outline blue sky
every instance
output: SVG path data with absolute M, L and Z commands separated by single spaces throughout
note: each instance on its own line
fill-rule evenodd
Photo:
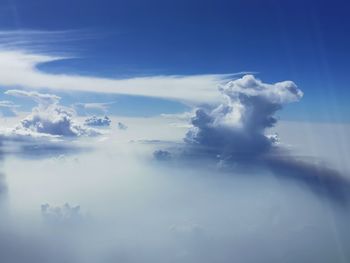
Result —
M 221 1 L 85 1 L 49 1 L 7 0 L 0 3 L 0 18 L 1 30 L 32 30 L 49 32 L 66 31 L 68 35 L 45 45 L 46 52 L 70 54 L 76 58 L 45 63 L 39 66 L 40 70 L 51 73 L 77 74 L 113 78 L 122 78 L 140 76 L 167 75 L 222 74 L 246 71 L 255 72 L 257 77 L 269 82 L 292 80 L 304 91 L 305 95 L 301 102 L 287 107 L 281 115 L 284 119 L 315 121 L 349 121 L 350 108 L 347 102 L 349 97 L 347 72 L 350 56 L 348 50 L 350 39 L 348 35 L 350 25 L 348 14 L 350 5 L 345 1 Z M 97 97 L 102 101 L 120 100 L 125 102 L 125 107 L 114 108 L 113 113 L 131 115 L 151 115 L 163 112 L 180 112 L 187 108 L 176 103 L 146 98 L 136 98 L 115 95 L 104 98 Z M 70 101 L 69 97 L 63 96 L 64 100 Z M 87 101 L 92 100 L 87 96 Z

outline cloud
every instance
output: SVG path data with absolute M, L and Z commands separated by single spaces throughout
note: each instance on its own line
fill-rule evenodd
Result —
M 16 87 L 23 87 L 37 89 L 45 88 L 57 90 L 92 92 L 154 97 L 175 100 L 191 104 L 214 103 L 221 99 L 216 92 L 217 85 L 224 83 L 229 77 L 240 76 L 249 72 L 245 71 L 231 74 L 175 75 L 157 75 L 142 77 L 118 78 L 107 78 L 66 73 L 64 74 L 53 74 L 39 70 L 39 66 L 44 63 L 48 63 L 66 59 L 77 58 L 74 54 L 66 54 L 67 46 L 59 45 L 59 52 L 52 52 L 57 49 L 57 43 L 64 44 L 71 42 L 91 39 L 96 38 L 96 32 L 92 32 L 81 30 L 48 31 L 28 30 L 22 30 L 8 31 L 4 30 L 0 32 L 0 85 Z M 98 105 L 86 105 L 94 107 Z M 70 46 L 68 50 L 73 50 Z
M 74 109 L 60 105 L 60 97 L 53 94 L 45 94 L 34 91 L 16 90 L 9 90 L 4 93 L 16 97 L 27 98 L 36 102 L 37 104 L 28 115 L 13 127 L 0 129 L 0 154 L 5 155 L 13 155 L 24 158 L 35 158 L 50 157 L 62 154 L 82 152 L 82 150 L 87 151 L 91 150 L 90 146 L 80 144 L 74 139 L 83 136 L 88 137 L 102 135 L 103 131 L 89 127 L 76 121 Z M 11 103 L 3 102 L 4 105 L 12 105 Z
M 118 124 L 117 125 L 119 130 L 127 130 L 128 129 L 127 125 L 123 124 L 122 122 L 118 122 Z
M 186 121 L 186 122 L 190 121 L 193 116 L 195 112 L 191 111 L 187 112 L 186 112 L 174 114 L 163 114 L 159 115 L 163 118 L 178 121 Z
M 168 148 L 169 151 L 161 150 L 155 151 L 153 155 L 156 160 L 164 160 L 171 156 L 178 157 L 185 163 L 191 166 L 206 164 L 216 166 L 218 170 L 223 170 L 234 173 L 257 170 L 264 174 L 267 170 L 271 172 L 278 178 L 291 180 L 296 183 L 307 188 L 320 197 L 329 199 L 343 206 L 349 202 L 350 181 L 341 173 L 326 166 L 298 159 L 283 148 L 283 142 L 280 143 L 277 134 L 268 134 L 267 130 L 277 124 L 276 112 L 281 109 L 285 104 L 299 101 L 303 94 L 292 81 L 285 81 L 267 85 L 250 74 L 238 79 L 230 81 L 219 89 L 225 99 L 224 102 L 213 108 L 207 107 L 198 108 L 195 112 L 195 116 L 190 120 L 192 125 L 185 137 L 185 145 Z M 163 116 L 171 119 L 175 116 Z
M 44 112 L 35 108 L 32 113 L 23 120 L 21 122 L 17 129 L 22 129 L 29 130 L 34 132 L 48 134 L 62 136 L 73 137 L 86 135 L 90 136 L 99 134 L 92 130 L 86 128 L 76 123 L 72 119 L 72 113 L 68 110 L 58 107 L 50 107 Z
M 47 55 L 20 50 L 0 50 L 0 85 L 19 87 L 26 87 L 35 89 L 46 88 L 60 90 L 67 90 L 118 94 L 144 96 L 163 98 L 181 101 L 185 102 L 198 103 L 214 102 L 220 99 L 217 93 L 216 87 L 226 79 L 229 75 L 225 74 L 197 75 L 181 76 L 177 75 L 169 76 L 160 76 L 138 77 L 120 79 L 102 78 L 76 75 L 62 74 L 52 74 L 41 71 L 37 68 L 41 64 L 64 59 L 66 57 Z
M 40 105 L 40 106 L 47 107 L 52 104 L 58 104 L 61 98 L 60 97 L 53 94 L 47 94 L 39 93 L 34 91 L 14 90 L 8 90 L 4 92 L 4 94 L 16 97 L 23 98 L 29 98 L 31 99 Z
M 41 213 L 46 222 L 51 224 L 60 225 L 70 225 L 74 224 L 81 223 L 84 217 L 81 213 L 80 210 L 80 206 L 72 206 L 68 204 L 70 203 L 67 203 L 62 206 L 53 207 L 48 204 L 45 204 L 41 205 Z
M 5 117 L 10 117 L 17 116 L 17 108 L 21 107 L 20 106 L 15 104 L 11 101 L 3 100 L 5 101 L 0 101 L 0 114 Z
M 87 118 L 84 123 L 88 126 L 95 126 L 106 127 L 110 126 L 111 120 L 107 117 L 109 116 L 99 117 L 93 116 L 88 118 Z
M 169 151 L 161 150 L 156 150 L 155 152 L 154 150 L 153 157 L 157 160 L 162 161 L 166 161 L 171 159 L 171 153 Z
M 99 135 L 99 132 L 95 130 L 79 124 L 73 119 L 74 113 L 73 109 L 59 105 L 60 97 L 52 94 L 46 94 L 21 90 L 8 90 L 4 94 L 20 97 L 25 97 L 33 100 L 38 103 L 38 106 L 33 108 L 32 112 L 26 118 L 22 120 L 18 126 L 13 129 L 13 133 L 20 135 L 24 132 L 24 133 L 36 135 L 40 134 L 66 137 L 89 136 L 94 136 Z
M 76 103 L 72 105 L 79 115 L 86 115 L 91 112 L 97 112 L 105 114 L 109 111 L 108 110 L 109 105 L 113 104 L 115 102 L 107 102 L 103 103 L 93 102 L 91 103 Z
M 251 159 L 270 150 L 276 141 L 276 137 L 272 136 L 266 135 L 266 129 L 274 126 L 277 121 L 275 113 L 282 108 L 284 104 L 298 101 L 304 95 L 292 81 L 285 81 L 272 84 L 267 84 L 257 79 L 252 75 L 246 75 L 241 78 L 229 82 L 225 85 L 220 87 L 220 91 L 224 98 L 224 102 L 213 109 L 203 107 L 196 110 L 195 115 L 191 121 L 193 126 L 186 135 L 185 141 L 188 145 L 214 156 L 218 155 L 235 159 Z
M 74 119 L 75 113 L 73 109 L 59 104 L 60 98 L 53 94 L 44 94 L 33 91 L 17 90 L 7 90 L 5 94 L 17 97 L 28 98 L 38 103 L 32 110 L 32 112 L 12 128 L 0 128 L 0 153 L 4 155 L 15 155 L 21 157 L 28 158 L 49 157 L 65 153 L 75 153 L 83 150 L 85 151 L 90 150 L 87 146 L 80 145 L 72 139 L 83 136 L 97 136 L 102 134 L 102 132 L 79 123 Z
M 58 30 L 54 31 L 36 30 L 2 30 L 0 33 L 0 48 L 9 50 L 18 49 L 28 49 L 33 51 L 36 50 L 51 50 L 53 45 L 76 42 L 77 41 L 84 41 L 95 38 L 97 34 L 93 32 L 85 30 Z
M 0 107 L 9 108 L 18 107 L 20 106 L 15 104 L 11 101 L 0 101 Z

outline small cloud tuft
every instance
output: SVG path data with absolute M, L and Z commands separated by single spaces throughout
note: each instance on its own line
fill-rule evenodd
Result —
M 108 116 L 101 117 L 94 116 L 87 118 L 85 121 L 85 125 L 89 126 L 93 126 L 106 127 L 110 126 L 111 122 L 111 121 Z
M 117 122 L 119 123 L 117 125 L 119 130 L 127 130 L 128 128 L 129 127 L 121 122 Z

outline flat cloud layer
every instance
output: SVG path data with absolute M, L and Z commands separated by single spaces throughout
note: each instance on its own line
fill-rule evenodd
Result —
M 327 202 L 305 190 L 304 186 L 296 181 L 284 180 L 264 170 L 260 170 L 247 173 L 228 171 L 209 166 L 207 162 L 202 162 L 198 165 L 182 165 L 178 163 L 150 161 L 151 154 L 158 144 L 127 143 L 132 139 L 146 139 L 157 138 L 168 134 L 170 140 L 181 139 L 184 129 L 170 126 L 171 120 L 144 119 L 121 119 L 133 128 L 124 133 L 111 133 L 108 139 L 99 143 L 95 151 L 74 156 L 44 160 L 25 161 L 13 159 L 7 161 L 4 171 L 7 175 L 8 189 L 11 200 L 12 228 L 7 228 L 11 233 L 1 232 L 0 249 L 3 260 L 7 262 L 92 262 L 185 262 L 189 263 L 198 262 L 209 263 L 254 262 L 347 262 L 349 258 L 349 219 L 348 208 L 336 210 L 333 202 Z M 179 135 L 174 134 L 174 129 L 180 130 Z M 72 205 L 61 206 L 67 202 Z M 340 252 L 344 260 L 339 259 Z M 289 171 L 295 169 L 288 166 Z M 0 225 L 6 227 L 2 221 Z

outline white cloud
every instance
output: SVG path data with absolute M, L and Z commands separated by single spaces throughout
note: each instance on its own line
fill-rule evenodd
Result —
M 270 148 L 276 140 L 275 136 L 270 136 L 265 134 L 266 129 L 273 126 L 277 121 L 275 115 L 276 111 L 280 110 L 284 104 L 297 101 L 304 95 L 292 81 L 286 81 L 273 84 L 266 84 L 251 75 L 245 75 L 242 78 L 228 82 L 226 85 L 221 87 L 220 90 L 226 101 L 213 109 L 199 108 L 192 119 L 193 126 L 187 134 L 185 140 L 190 145 L 199 147 L 203 150 L 215 155 L 223 155 L 227 157 L 240 158 L 251 158 L 270 149 Z
M 0 113 L 2 116 L 9 117 L 16 116 L 17 114 L 17 108 L 21 107 L 20 106 L 15 104 L 11 101 L 3 100 L 5 101 L 0 101 Z
M 44 112 L 39 108 L 34 108 L 31 114 L 21 121 L 20 126 L 24 128 L 35 132 L 48 134 L 62 136 L 69 136 L 71 137 L 87 135 L 88 136 L 98 135 L 99 133 L 94 130 L 85 127 L 79 124 L 73 120 L 73 115 L 71 111 L 62 107 L 55 105 L 50 106 Z
M 223 83 L 229 75 L 221 74 L 217 74 L 181 76 L 176 75 L 170 76 L 160 76 L 138 77 L 123 79 L 113 79 L 64 74 L 52 74 L 41 71 L 36 67 L 41 64 L 65 58 L 60 57 L 35 53 L 29 53 L 25 51 L 13 50 L 0 50 L 0 85 L 18 87 L 18 86 L 38 89 L 43 88 L 62 90 L 68 90 L 120 94 L 146 96 L 172 99 L 187 102 L 205 103 L 218 101 L 220 97 L 217 92 L 217 85 Z
M 4 94 L 9 95 L 16 97 L 20 97 L 29 98 L 33 100 L 39 104 L 40 105 L 46 107 L 51 104 L 57 104 L 60 100 L 61 99 L 60 97 L 53 94 L 47 94 L 39 93 L 34 91 L 14 90 L 8 90 L 4 92 Z
M 93 116 L 88 118 L 87 118 L 84 123 L 88 126 L 104 126 L 106 127 L 110 126 L 111 121 L 109 117 L 107 116 L 101 117 Z
M 7 174 L 10 197 L 11 225 L 5 224 L 3 215 L 0 221 L 0 249 L 2 262 L 11 262 L 217 262 L 282 262 L 325 261 L 330 262 L 339 256 L 339 244 L 347 251 L 348 221 L 347 205 L 339 209 L 322 198 L 316 199 L 297 184 L 286 182 L 280 178 L 292 178 L 297 182 L 307 183 L 323 197 L 342 195 L 343 187 L 349 194 L 347 181 L 331 170 L 327 178 L 320 167 L 272 161 L 277 175 L 271 175 L 263 169 L 249 175 L 231 170 L 222 172 L 203 161 L 186 165 L 180 162 L 158 165 L 147 158 L 154 149 L 164 143 L 172 143 L 183 136 L 183 129 L 176 129 L 168 124 L 174 121 L 186 121 L 189 115 L 178 116 L 162 116 L 168 118 L 120 119 L 131 127 L 129 132 L 112 134 L 107 140 L 99 142 L 95 151 L 79 156 L 79 162 L 68 162 L 59 155 L 55 161 L 35 161 L 25 162 L 11 157 L 3 168 Z M 271 139 L 265 135 L 265 130 L 276 122 L 274 114 L 283 104 L 299 100 L 302 95 L 292 82 L 265 84 L 251 76 L 231 82 L 221 89 L 226 101 L 214 109 L 201 107 L 193 121 L 195 133 L 186 139 L 204 148 L 211 148 L 216 153 L 229 155 L 251 147 L 257 154 L 256 142 L 263 141 L 271 145 Z M 12 91 L 7 94 L 29 97 L 39 104 L 27 118 L 29 129 L 22 125 L 9 131 L 21 139 L 28 137 L 32 140 L 34 134 L 42 141 L 45 136 L 49 141 L 61 139 L 62 135 L 53 135 L 63 126 L 65 131 L 72 130 L 76 123 L 73 110 L 59 105 L 59 98 L 53 95 L 19 91 Z M 93 214 L 93 219 L 84 224 L 86 217 L 77 206 L 65 205 L 61 206 L 43 205 L 41 211 L 45 224 L 37 223 L 40 204 L 53 202 L 61 204 L 67 201 L 80 204 Z M 334 239 L 334 227 L 329 221 L 329 209 L 325 209 L 324 203 L 333 211 L 331 219 L 338 223 L 339 234 Z M 173 153 L 164 150 L 157 153 L 161 158 L 176 157 Z M 127 144 L 120 140 L 123 136 L 134 139 L 141 143 Z M 0 198 L 6 196 L 6 186 L 0 181 Z M 309 150 L 322 143 L 326 137 L 322 137 L 316 144 L 310 145 Z M 347 156 L 336 147 L 336 151 L 326 153 Z M 70 145 L 72 140 L 59 141 L 59 147 L 64 142 Z M 299 143 L 303 144 L 308 141 L 305 135 Z M 303 129 L 312 134 L 321 130 L 317 128 L 312 131 Z M 68 225 L 74 225 L 69 229 L 58 227 Z M 298 123 L 295 130 L 301 131 Z
M 3 100 L 5 101 L 0 101 L 0 107 L 9 108 L 16 108 L 20 106 L 15 104 L 11 101 Z
M 4 94 L 20 97 L 26 97 L 33 100 L 38 103 L 38 106 L 34 107 L 29 115 L 24 119 L 20 123 L 17 127 L 12 130 L 15 135 L 29 134 L 33 133 L 34 135 L 39 134 L 58 136 L 66 136 L 70 137 L 83 136 L 92 136 L 97 135 L 100 133 L 93 129 L 81 125 L 74 120 L 74 110 L 70 108 L 59 105 L 60 97 L 52 94 L 45 94 L 20 90 L 8 90 Z
M 67 54 L 67 47 L 63 48 L 57 53 L 61 55 L 53 55 L 53 50 L 57 50 L 57 44 L 71 42 L 95 38 L 102 33 L 99 33 L 83 30 L 44 31 L 30 30 L 23 30 L 7 31 L 2 30 L 0 33 L 0 85 L 18 87 L 25 87 L 37 89 L 46 88 L 60 90 L 67 90 L 106 93 L 154 97 L 170 99 L 192 104 L 193 103 L 200 104 L 217 102 L 220 98 L 217 93 L 217 86 L 225 82 L 228 77 L 239 76 L 250 72 L 241 72 L 230 74 L 177 75 L 156 75 L 145 77 L 115 78 L 106 78 L 91 76 L 83 76 L 67 72 L 66 74 L 52 74 L 40 70 L 38 66 L 43 63 L 47 63 L 70 58 L 76 58 L 75 54 Z M 91 104 L 86 106 L 98 107 L 100 106 Z
M 45 258 L 49 247 L 53 247 L 53 257 L 61 262 L 67 262 L 63 248 L 67 247 L 79 256 L 73 262 L 178 262 L 244 262 L 248 257 L 250 262 L 275 262 L 281 262 L 291 250 L 303 251 L 293 255 L 291 261 L 299 262 L 311 258 L 319 261 L 326 257 L 331 259 L 338 251 L 324 206 L 325 202 L 334 211 L 337 222 L 343 222 L 339 229 L 346 241 L 348 225 L 346 207 L 339 207 L 326 199 L 330 194 L 321 177 L 318 184 L 321 197 L 309 193 L 306 185 L 297 179 L 291 182 L 283 167 L 279 176 L 260 169 L 244 173 L 233 169 L 221 170 L 211 166 L 209 162 L 191 162 L 187 165 L 175 159 L 168 163 L 151 162 L 148 157 L 158 145 L 121 143 L 121 133 L 114 133 L 105 141 L 97 144 L 95 151 L 79 155 L 79 162 L 70 161 L 34 161 L 26 162 L 12 158 L 6 162 L 6 171 L 11 199 L 11 218 L 16 220 L 13 228 L 17 235 L 13 238 L 11 249 L 2 246 L 1 252 L 13 251 L 14 255 L 21 254 L 36 239 L 26 231 L 38 231 L 38 224 L 43 223 L 43 231 L 39 232 L 38 247 L 43 249 L 42 258 L 26 262 L 53 262 Z M 148 118 L 142 122 L 129 117 L 121 120 L 133 127 L 125 135 L 138 131 L 133 135 L 133 139 L 158 138 L 157 129 L 161 134 L 170 133 L 174 141 L 178 138 L 164 118 Z M 73 204 L 81 204 L 83 220 L 81 224 L 70 224 L 54 213 L 52 222 L 40 217 L 40 204 L 49 203 L 51 208 L 55 209 L 66 202 Z M 304 179 L 311 184 L 318 179 L 319 171 Z M 332 184 L 334 192 L 344 185 L 344 180 Z M 3 245 L 9 243 L 8 235 L 2 234 Z M 27 237 L 28 243 L 18 240 L 18 236 Z M 306 132 L 295 123 L 295 131 Z M 52 240 L 62 240 L 63 246 L 59 246 Z M 320 252 L 317 248 L 321 246 L 329 249 Z M 289 174 L 295 169 L 288 165 Z M 302 142 L 308 142 L 307 137 L 302 137 Z M 283 242 L 286 236 L 290 237 L 287 243 Z M 301 170 L 290 178 L 298 177 Z M 311 132 L 318 132 L 317 126 Z M 32 250 L 34 255 L 42 254 Z M 322 144 L 322 140 L 313 145 Z M 148 130 L 143 127 L 153 126 Z
M 47 50 L 51 49 L 52 45 L 55 45 L 64 43 L 91 39 L 95 38 L 97 34 L 93 32 L 84 30 L 61 30 L 55 31 L 33 30 L 2 30 L 0 33 L 0 47 L 4 49 L 20 49 L 41 50 L 45 49 Z
M 118 122 L 118 124 L 117 125 L 119 130 L 127 130 L 128 129 L 127 125 L 123 124 L 122 122 Z

